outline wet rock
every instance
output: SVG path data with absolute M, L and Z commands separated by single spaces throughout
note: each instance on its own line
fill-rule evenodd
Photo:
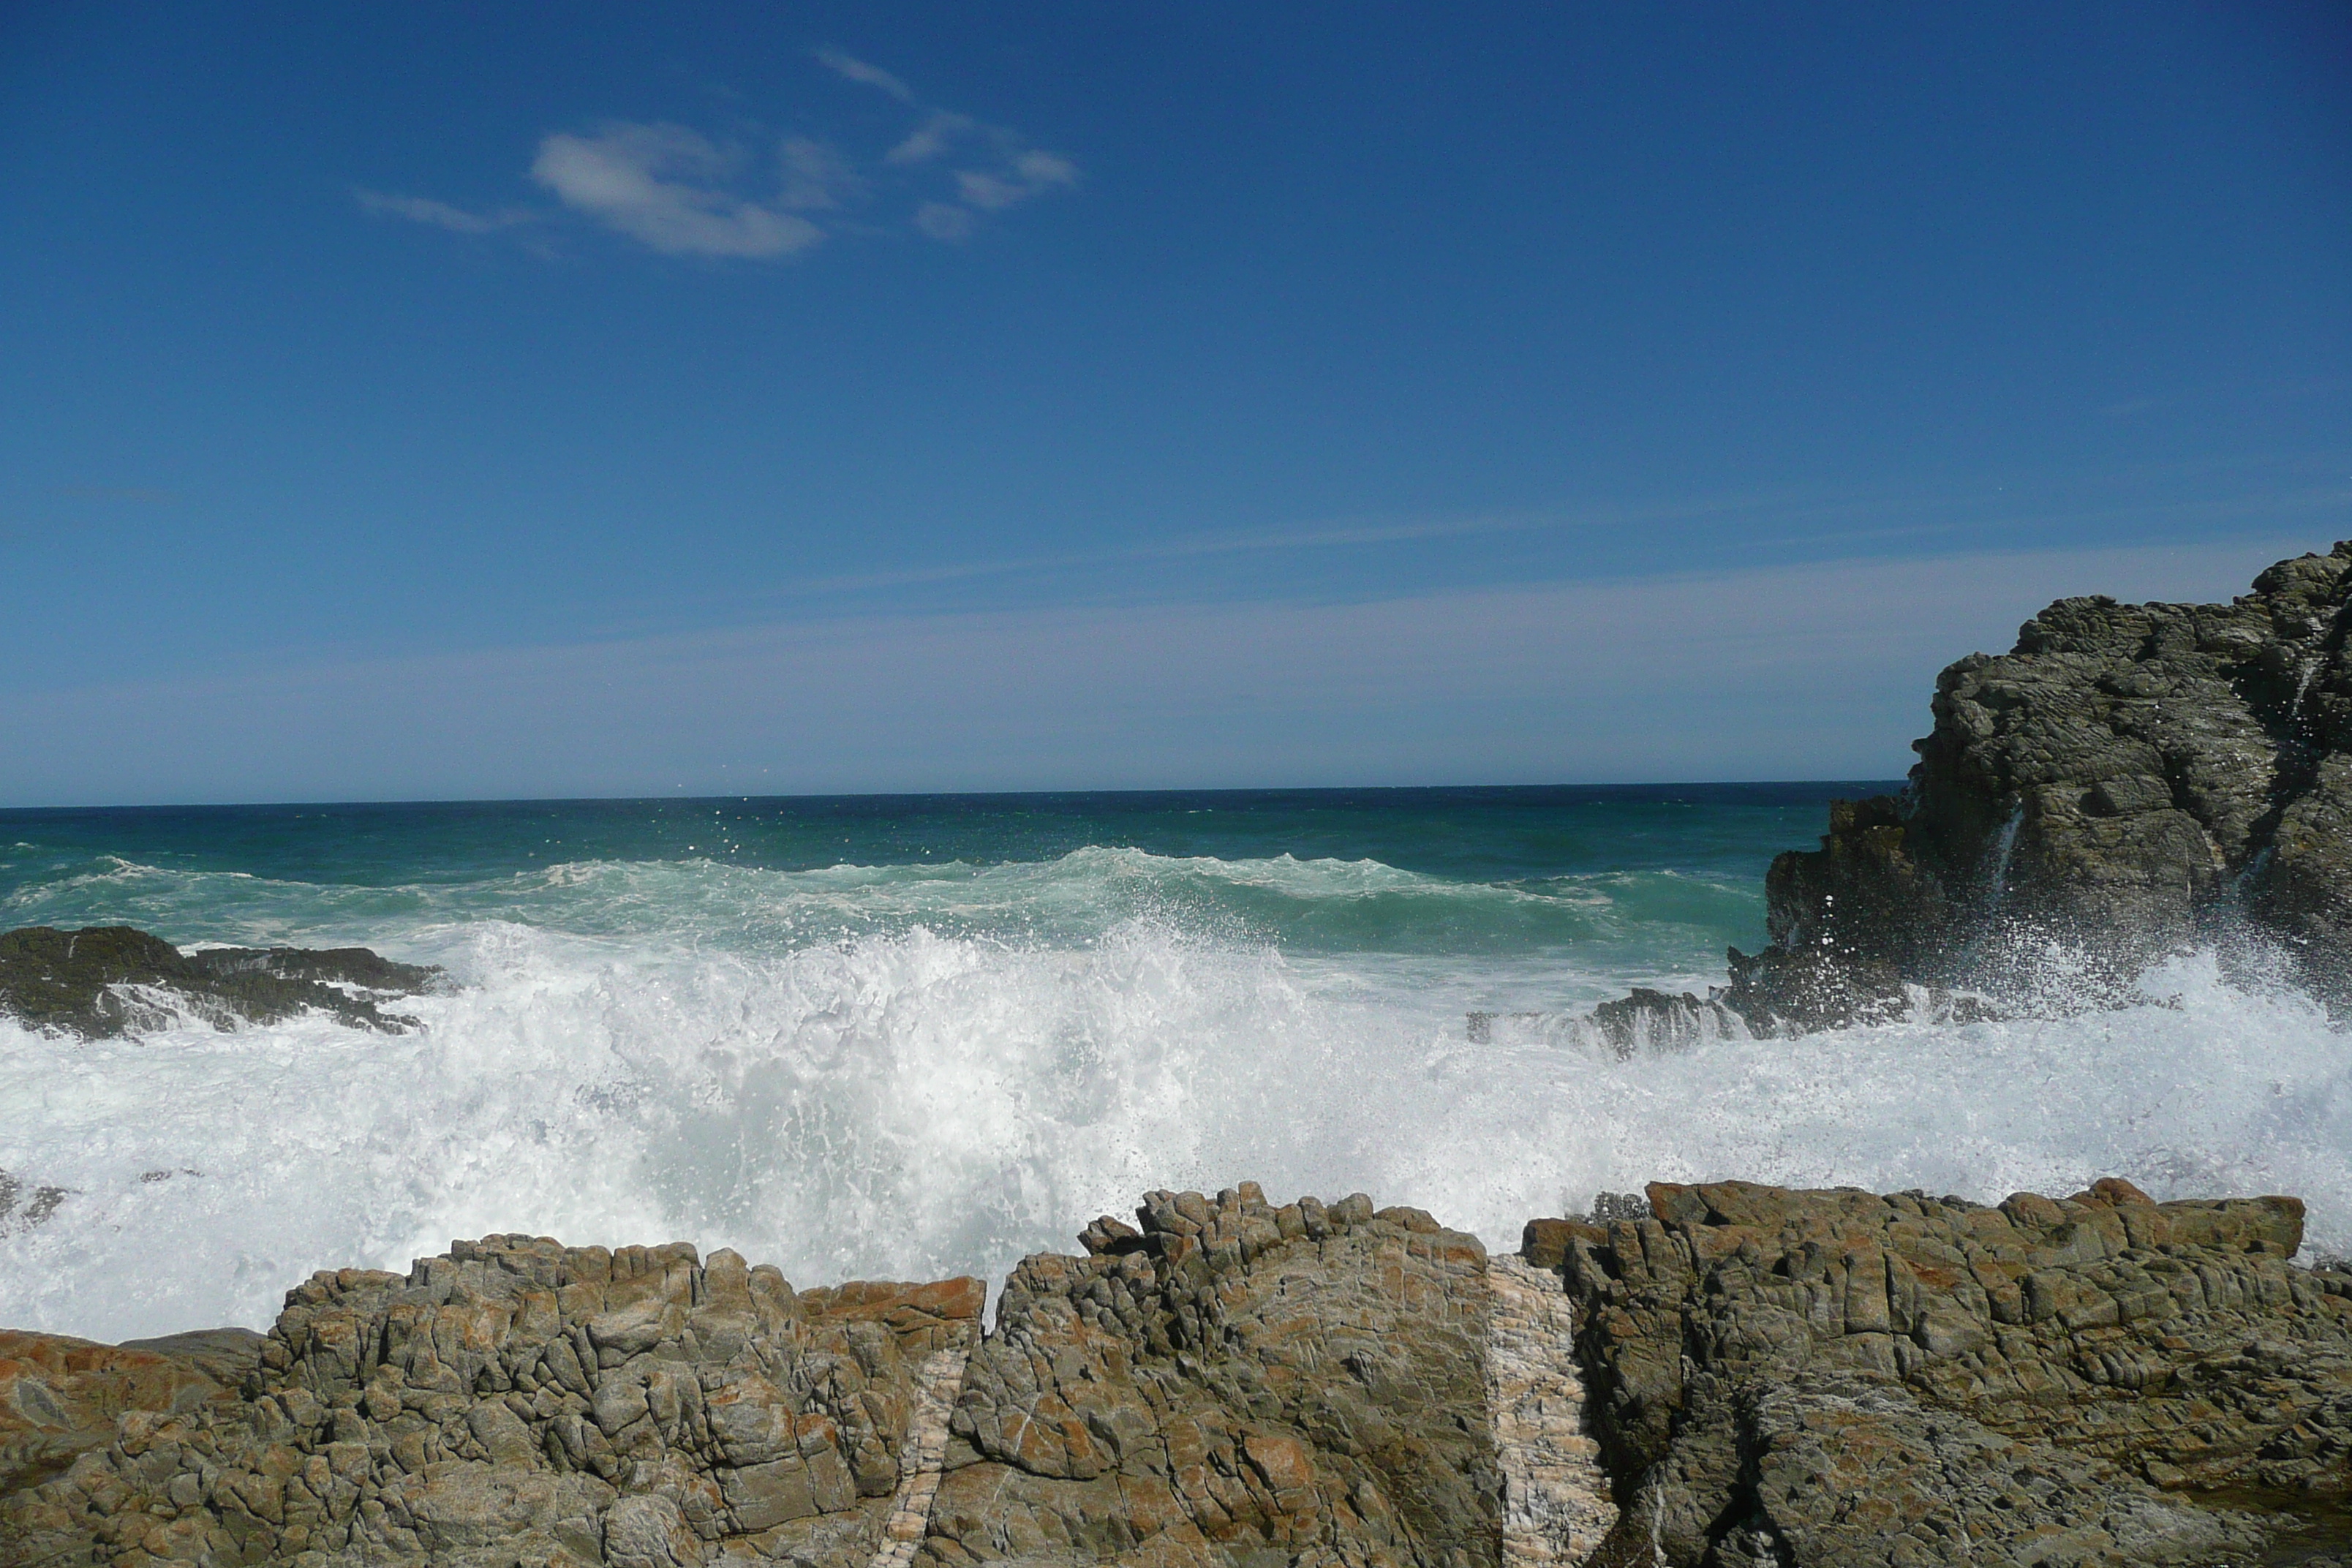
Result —
M 1904 796 L 1835 804 L 1821 849 L 1780 856 L 1768 876 L 1769 952 L 1733 965 L 1764 979 L 1776 954 L 1816 954 L 1822 967 L 1854 976 L 1853 1017 L 1886 1004 L 1888 976 L 1920 985 L 1979 984 L 2030 992 L 2053 942 L 2087 971 L 2069 977 L 2074 988 L 2126 995 L 2144 965 L 2191 941 L 2245 926 L 2283 948 L 2305 985 L 2339 1009 L 2352 1003 L 2352 542 L 2272 566 L 2231 605 L 2126 605 L 2103 597 L 2060 600 L 2026 625 L 2008 656 L 1970 655 L 1942 672 L 1933 703 L 1935 721 Z M 1817 1017 L 1841 1011 L 1829 982 Z
M 2352 1009 L 2352 542 L 2272 566 L 2231 605 L 2124 605 L 2105 596 L 2059 600 L 2025 625 L 2009 655 L 1972 654 L 1943 670 L 1932 702 L 1934 722 L 1902 795 L 1832 803 L 1821 848 L 1780 855 L 1766 876 L 1768 948 L 1728 954 L 1729 984 L 1704 999 L 1643 991 L 1598 1009 L 1582 1029 L 1623 1054 L 1654 1040 L 1672 1047 L 1721 1035 L 1785 1035 L 1916 1016 L 1965 1022 L 2017 1011 L 2079 1010 L 2140 1000 L 2137 981 L 2149 964 L 2199 941 L 2213 941 L 2252 978 L 2267 973 L 2267 951 L 2278 952 L 2299 984 L 2341 1015 Z
M 2210 1504 L 2256 1492 L 2319 1518 L 2352 1492 L 2352 1280 L 2291 1266 L 2302 1233 L 2302 1205 L 2288 1198 L 2155 1204 L 2126 1182 L 2107 1181 L 2065 1200 L 2020 1194 L 1996 1208 L 1918 1194 L 1795 1192 L 1740 1183 L 1651 1185 L 1652 1216 L 1561 1236 L 1600 1441 L 1625 1507 L 1670 1564 L 1775 1563 L 1822 1568 L 2015 1560 L 2053 1563 L 2214 1563 L 2244 1559 L 2298 1519 Z
M 1749 1032 L 1741 1016 L 1716 996 L 1703 999 L 1688 993 L 1674 994 L 1636 987 L 1628 996 L 1599 1005 L 1578 1031 L 1623 1060 L 1639 1056 L 1682 1050 L 1716 1038 L 1746 1038 Z
M 415 1019 L 383 1010 L 383 1002 L 430 989 L 441 973 L 437 968 L 398 963 L 363 948 L 320 950 L 228 948 L 183 952 L 161 939 L 124 925 L 68 931 L 37 926 L 0 934 L 0 1011 L 34 1028 L 99 1039 L 164 1027 L 190 1016 L 226 1029 L 240 1022 L 274 1023 L 307 1011 L 324 1012 L 352 1026 L 394 1033 L 415 1026 Z
M 37 1228 L 47 1223 L 68 1198 L 76 1195 L 75 1191 L 60 1185 L 35 1183 L 17 1173 L 0 1169 L 0 1238 Z

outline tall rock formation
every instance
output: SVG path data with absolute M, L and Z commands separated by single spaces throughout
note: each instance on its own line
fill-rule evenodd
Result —
M 2048 977 L 2055 952 L 2085 1000 L 2121 991 L 2147 963 L 2194 940 L 2252 931 L 2282 950 L 2300 984 L 2339 1011 L 2352 1005 L 2352 542 L 2272 566 L 2231 605 L 2124 605 L 2104 596 L 2060 600 L 2024 626 L 2011 654 L 1969 656 L 1943 671 L 1933 703 L 1934 722 L 1903 795 L 1835 804 L 1821 849 L 1780 856 L 1768 876 L 1769 947 L 1753 957 L 1734 952 L 1727 1004 L 1759 1031 L 1811 1028 L 1900 1009 L 1905 984 L 2028 992 Z

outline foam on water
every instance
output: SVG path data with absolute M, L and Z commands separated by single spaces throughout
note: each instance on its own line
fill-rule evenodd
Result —
M 781 1264 L 798 1282 L 1003 1270 L 1150 1188 L 1261 1180 L 1276 1196 L 1367 1190 L 1514 1246 L 1521 1221 L 1649 1180 L 1724 1177 L 1999 1196 L 2120 1173 L 2159 1195 L 2286 1190 L 2306 1196 L 2319 1249 L 2352 1245 L 2352 1050 L 2315 1008 L 2231 989 L 2210 958 L 2185 959 L 2150 984 L 2168 1004 L 2026 1024 L 1881 1026 L 1792 1041 L 1727 1042 L 1622 1063 L 1535 1037 L 1471 1044 L 1464 1013 L 1708 978 L 1697 952 L 1607 940 L 1632 892 L 1596 877 L 1564 891 L 1437 884 L 1363 862 L 1175 864 L 1128 850 L 1045 863 L 771 873 L 712 864 L 577 864 L 460 888 L 334 889 L 118 865 L 103 900 L 58 880 L 18 921 L 98 905 L 125 919 L 170 904 L 215 940 L 358 941 L 450 967 L 457 987 L 415 1003 L 424 1031 L 386 1038 L 313 1019 L 222 1035 L 204 1026 L 88 1045 L 0 1027 L 0 1170 L 70 1192 L 45 1224 L 0 1237 L 0 1321 L 110 1339 L 272 1318 L 285 1289 L 319 1266 L 398 1267 L 459 1237 L 517 1229 L 604 1244 L 685 1238 Z M 1586 905 L 1587 942 L 1449 953 L 1276 945 L 1234 900 L 1262 883 L 1305 900 L 1425 900 L 1439 921 L 1529 900 Z

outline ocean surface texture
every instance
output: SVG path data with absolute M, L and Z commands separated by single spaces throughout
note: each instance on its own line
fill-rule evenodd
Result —
M 1829 798 L 1892 787 L 1867 784 L 328 806 L 0 813 L 0 927 L 131 922 L 181 943 L 360 945 L 447 968 L 448 990 L 404 1005 L 425 1027 L 389 1037 L 317 1018 L 223 1033 L 198 1022 L 129 1042 L 47 1038 L 0 1020 L 0 1160 L 18 1199 L 0 1222 L 0 1323 L 111 1339 L 272 1319 L 286 1289 L 321 1266 L 394 1267 L 492 1230 L 551 1234 L 575 1244 L 688 1240 L 777 1263 L 797 1282 L 1003 1272 L 1148 1190 L 1260 1180 L 1276 1198 L 1366 1190 L 1515 1247 L 1520 1222 L 1663 1177 L 1927 1189 L 1987 1200 L 2122 1173 L 2159 1197 L 2268 1191 L 2305 1194 L 2317 1250 L 2352 1245 L 2352 1049 L 2318 1010 L 2290 992 L 2233 990 L 2210 956 L 2188 955 L 2149 979 L 2147 1005 L 2000 1024 L 1903 1023 L 1786 1041 L 1730 1039 L 1622 1061 L 1574 1026 L 1578 1015 L 1635 984 L 1699 990 L 1724 978 L 1724 947 L 1762 942 L 1762 872 L 1775 851 L 1813 843 Z M 37 1225 L 31 1194 L 63 1189 Z

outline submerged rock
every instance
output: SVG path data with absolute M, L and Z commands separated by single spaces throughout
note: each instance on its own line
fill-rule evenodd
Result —
M 42 926 L 0 933 L 0 1011 L 34 1028 L 92 1038 L 118 1037 L 167 1026 L 189 1015 L 226 1029 L 240 1022 L 272 1024 L 306 1011 L 322 1011 L 354 1027 L 397 1033 L 415 1026 L 415 1018 L 383 1011 L 383 1001 L 428 990 L 442 972 L 436 968 L 395 963 L 367 949 L 221 948 L 184 952 L 161 939 L 124 925 L 66 931 Z

